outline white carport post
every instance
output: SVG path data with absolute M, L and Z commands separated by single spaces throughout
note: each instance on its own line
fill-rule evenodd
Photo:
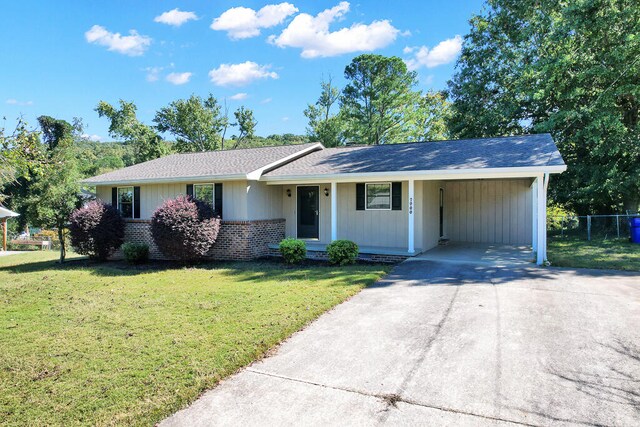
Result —
M 333 181 L 335 182 L 331 182 L 331 241 L 334 241 L 338 239 L 337 234 L 337 198 L 338 200 L 337 193 L 337 182 Z
M 414 204 L 415 182 L 412 178 L 408 182 L 408 252 L 411 254 L 415 253 L 415 235 L 414 231 L 415 227 L 414 210 Z
M 537 221 L 538 223 L 537 198 L 538 198 L 537 193 L 538 180 L 535 178 L 531 186 L 532 208 L 532 248 L 535 253 L 537 250 Z
M 548 177 L 548 173 L 544 175 L 539 175 L 537 179 L 536 191 L 537 199 L 536 201 L 537 205 L 537 258 L 536 263 L 541 266 L 546 258 L 546 188 L 545 177 Z

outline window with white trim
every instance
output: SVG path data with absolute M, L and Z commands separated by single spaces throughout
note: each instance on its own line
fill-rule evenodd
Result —
M 117 200 L 118 204 L 118 208 L 123 218 L 133 218 L 134 206 L 134 187 L 118 187 L 118 196 Z
M 365 185 L 366 189 L 366 210 L 391 210 L 391 183 L 368 183 Z
M 214 184 L 193 184 L 193 196 L 194 198 L 210 205 L 215 210 L 214 193 Z

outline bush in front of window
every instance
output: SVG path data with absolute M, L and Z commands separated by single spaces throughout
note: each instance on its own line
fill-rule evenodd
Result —
M 220 218 L 215 213 L 211 206 L 189 196 L 180 196 L 175 199 L 166 200 L 153 214 L 151 220 L 151 233 L 155 243 L 160 251 L 168 258 L 184 261 L 191 261 L 201 259 L 207 255 L 215 243 L 220 229 Z
M 289 264 L 297 264 L 302 262 L 306 257 L 307 250 L 304 241 L 292 238 L 286 238 L 281 241 L 279 245 L 279 250 L 285 262 Z
M 355 242 L 348 240 L 335 240 L 327 246 L 327 253 L 330 263 L 334 264 L 343 265 L 354 264 L 359 254 L 359 247 Z
M 103 261 L 113 254 L 122 244 L 124 240 L 125 226 L 125 222 L 120 213 L 115 207 L 98 201 L 92 201 L 83 207 L 76 210 L 70 215 L 69 234 L 71 240 L 71 244 L 75 251 L 80 254 L 87 255 L 91 258 Z
M 147 262 L 149 258 L 149 245 L 141 243 L 135 243 L 129 242 L 122 245 L 122 249 L 125 259 L 128 263 L 136 265 L 143 264 Z

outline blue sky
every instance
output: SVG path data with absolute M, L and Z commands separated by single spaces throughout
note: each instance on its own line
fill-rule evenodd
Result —
M 0 117 L 6 117 L 6 127 L 12 127 L 20 114 L 33 126 L 37 116 L 44 114 L 68 120 L 75 116 L 83 118 L 88 135 L 109 141 L 107 120 L 99 118 L 93 109 L 101 99 L 114 104 L 120 99 L 135 101 L 141 121 L 151 124 L 156 110 L 174 100 L 197 94 L 203 96 L 211 93 L 221 100 L 226 99 L 231 110 L 243 105 L 253 109 L 258 123 L 258 134 L 264 136 L 274 133 L 305 133 L 306 120 L 302 113 L 307 104 L 317 99 L 321 79 L 330 75 L 338 86 L 343 86 L 343 69 L 355 55 L 366 52 L 400 56 L 420 75 L 420 89 L 442 89 L 452 75 L 461 37 L 468 31 L 468 19 L 482 8 L 482 1 L 370 1 L 366 2 L 314 1 L 142 1 L 21 1 L 3 2 L 0 17 Z

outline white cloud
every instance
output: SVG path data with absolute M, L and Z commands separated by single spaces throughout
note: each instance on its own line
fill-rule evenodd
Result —
M 102 140 L 102 137 L 98 135 L 94 134 L 92 135 L 84 133 L 84 134 L 81 135 L 81 137 L 89 140 L 97 142 Z
M 237 64 L 221 64 L 218 68 L 210 70 L 209 77 L 214 84 L 221 86 L 241 86 L 246 85 L 256 80 L 269 78 L 276 79 L 279 77 L 277 73 L 269 70 L 270 65 L 260 65 L 251 61 Z
M 135 30 L 130 30 L 129 35 L 124 37 L 119 33 L 114 33 L 110 32 L 105 28 L 99 25 L 93 25 L 85 34 L 85 38 L 87 42 L 96 44 L 107 47 L 108 51 L 113 51 L 131 56 L 138 56 L 143 54 L 145 50 L 149 47 L 152 41 L 150 37 L 138 34 Z
M 182 25 L 190 20 L 196 20 L 198 19 L 197 15 L 193 12 L 181 11 L 177 8 L 170 11 L 165 12 L 158 16 L 154 17 L 154 22 L 156 22 L 178 27 Z
M 188 83 L 193 73 L 189 72 L 181 72 L 183 73 L 172 72 L 167 75 L 165 79 L 169 82 L 175 85 L 182 85 Z
M 272 100 L 272 98 L 266 98 L 261 101 L 260 100 L 260 104 L 267 104 L 271 102 Z
M 6 100 L 6 104 L 12 105 L 23 106 L 29 106 L 33 105 L 33 101 L 19 101 L 15 99 L 11 98 Z
M 164 68 L 165 67 L 147 67 L 143 70 L 147 72 L 146 79 L 149 82 L 155 82 L 159 80 L 159 75 Z
M 282 121 L 286 122 L 290 120 L 291 119 L 287 116 L 283 116 L 285 117 L 282 117 Z
M 463 40 L 459 34 L 454 37 L 443 41 L 439 43 L 431 49 L 426 46 L 422 46 L 418 48 L 411 47 L 407 47 L 402 51 L 406 54 L 415 52 L 414 57 L 405 61 L 409 70 L 415 70 L 422 67 L 433 68 L 454 61 L 461 51 Z
M 213 20 L 210 28 L 214 30 L 227 32 L 228 37 L 235 40 L 248 38 L 258 36 L 262 28 L 269 28 L 281 24 L 285 19 L 299 10 L 292 4 L 284 2 L 285 3 L 267 5 L 257 11 L 253 9 L 244 7 L 236 7 L 229 9 Z
M 241 93 L 237 93 L 229 97 L 230 100 L 243 100 L 247 98 L 249 94 L 240 92 Z
M 326 57 L 335 56 L 347 53 L 366 51 L 372 51 L 386 46 L 393 42 L 399 34 L 399 30 L 392 26 L 388 20 L 374 21 L 370 24 L 363 24 L 357 23 L 333 32 L 329 30 L 329 26 L 335 21 L 341 19 L 349 10 L 350 6 L 348 2 L 344 1 L 332 8 L 324 10 L 314 17 L 305 13 L 298 14 L 279 36 L 270 36 L 268 41 L 282 48 L 287 47 L 296 47 L 302 49 L 301 56 L 305 58 Z

